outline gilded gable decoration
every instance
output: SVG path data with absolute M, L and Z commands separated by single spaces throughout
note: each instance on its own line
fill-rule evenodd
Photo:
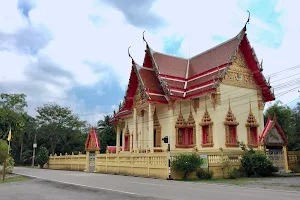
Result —
M 230 67 L 227 73 L 222 81 L 223 84 L 241 87 L 254 89 L 258 89 L 260 87 L 258 86 L 257 86 L 254 80 L 253 75 L 251 71 L 248 67 L 242 54 L 240 51 L 237 51 L 233 59 L 232 65 Z
M 210 97 L 212 105 L 213 105 L 215 111 L 215 109 L 216 105 L 220 105 L 221 103 L 221 97 L 220 88 L 218 88 L 217 87 L 216 92 L 212 93 Z
M 138 88 L 136 91 L 136 93 L 134 97 L 134 106 L 137 110 L 137 112 L 140 112 L 142 110 L 146 110 L 148 109 L 147 105 L 148 107 L 148 99 L 146 94 L 143 90 Z

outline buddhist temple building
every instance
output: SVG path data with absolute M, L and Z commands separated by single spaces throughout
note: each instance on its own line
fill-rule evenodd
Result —
M 264 134 L 269 131 L 265 131 L 263 113 L 265 103 L 275 99 L 273 89 L 263 75 L 263 63 L 258 61 L 256 54 L 248 39 L 246 30 L 248 21 L 238 34 L 221 44 L 190 58 L 184 58 L 168 55 L 155 51 L 143 36 L 146 47 L 143 65 L 136 63 L 129 53 L 132 63 L 128 87 L 123 101 L 120 105 L 118 111 L 114 112 L 114 116 L 110 123 L 116 124 L 117 139 L 116 152 L 157 152 L 166 151 L 167 145 L 162 142 L 162 137 L 170 136 L 171 151 L 183 152 L 217 150 L 221 147 L 225 149 L 238 149 L 238 142 L 243 142 L 250 147 L 259 148 L 265 145 Z

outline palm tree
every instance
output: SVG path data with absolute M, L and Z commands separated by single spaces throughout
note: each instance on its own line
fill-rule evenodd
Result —
M 97 123 L 97 132 L 99 133 L 98 137 L 100 138 L 100 152 L 103 153 L 106 151 L 106 147 L 107 145 L 112 146 L 116 145 L 116 133 L 114 128 L 112 124 L 109 123 L 112 118 L 113 117 L 109 115 L 105 115 L 103 120 L 99 120 Z

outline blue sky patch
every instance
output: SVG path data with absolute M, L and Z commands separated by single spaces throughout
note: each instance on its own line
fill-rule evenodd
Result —
M 278 0 L 267 1 L 263 0 L 254 0 L 249 2 L 247 5 L 239 2 L 239 6 L 244 10 L 249 10 L 252 18 L 252 16 L 258 19 L 269 26 L 272 30 L 263 29 L 259 28 L 257 31 L 257 27 L 254 27 L 256 30 L 259 36 L 253 40 L 253 42 L 262 44 L 263 45 L 273 48 L 277 48 L 281 46 L 282 41 L 284 34 L 283 28 L 281 26 L 279 22 L 279 17 L 280 17 L 282 13 L 278 12 L 275 11 L 275 8 L 278 2 Z M 250 20 L 250 25 L 251 23 L 251 18 Z
M 163 39 L 164 43 L 164 47 L 163 51 L 168 54 L 178 56 L 183 56 L 183 54 L 179 51 L 184 38 L 179 38 L 175 36 L 170 36 L 172 37 L 167 37 Z

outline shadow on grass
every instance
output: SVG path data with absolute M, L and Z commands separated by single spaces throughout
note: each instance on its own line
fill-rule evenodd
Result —
M 2 184 L 16 182 L 23 181 L 31 179 L 30 178 L 22 176 L 14 176 L 10 177 L 7 177 L 3 183 L 2 179 L 0 180 L 0 184 Z

